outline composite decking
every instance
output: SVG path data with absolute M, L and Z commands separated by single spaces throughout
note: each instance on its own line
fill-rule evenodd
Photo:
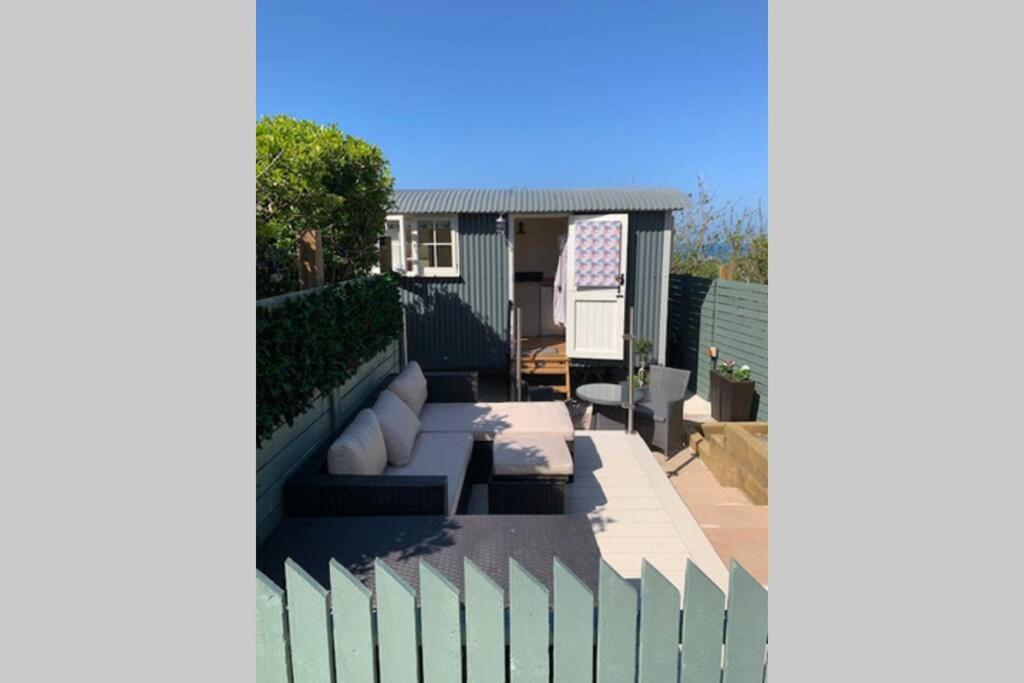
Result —
M 640 437 L 616 431 L 579 430 L 575 432 L 575 478 L 567 489 L 566 514 L 587 514 L 602 557 L 621 575 L 639 587 L 642 560 L 646 559 L 683 592 L 686 560 L 691 560 L 723 590 L 727 590 L 728 571 L 695 518 L 673 488 L 655 457 Z M 475 487 L 470 504 L 470 514 L 486 512 L 486 486 Z
M 612 431 L 577 431 L 575 438 L 575 479 L 567 488 L 566 513 L 585 513 L 588 517 L 603 558 L 626 579 L 639 583 L 642 559 L 646 559 L 682 591 L 686 562 L 689 558 L 711 579 L 725 591 L 728 581 L 728 571 L 694 517 L 670 484 L 656 459 L 639 436 Z

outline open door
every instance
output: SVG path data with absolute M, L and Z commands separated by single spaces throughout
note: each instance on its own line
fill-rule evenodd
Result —
M 566 261 L 567 265 L 565 313 L 567 354 L 570 358 L 619 360 L 623 358 L 623 341 L 625 314 L 628 232 L 628 214 L 603 214 L 574 216 L 569 221 Z

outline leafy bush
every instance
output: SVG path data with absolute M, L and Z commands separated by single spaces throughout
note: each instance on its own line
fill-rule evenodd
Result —
M 389 165 L 379 148 L 356 137 L 346 135 L 335 125 L 323 126 L 311 121 L 296 120 L 286 116 L 262 118 L 257 124 L 256 143 L 257 297 L 265 297 L 298 289 L 297 254 L 297 235 L 304 230 L 320 230 L 323 244 L 325 283 L 338 282 L 366 272 L 376 259 L 376 238 L 382 231 L 391 201 L 393 186 Z
M 396 278 L 390 274 L 356 279 L 342 284 L 334 284 L 297 297 L 276 307 L 257 307 L 257 443 L 262 444 L 282 424 L 292 424 L 294 419 L 310 408 L 318 394 L 326 394 L 351 378 L 361 365 L 386 348 L 401 332 L 401 307 Z
M 768 243 L 766 223 L 760 207 L 739 210 L 731 202 L 719 203 L 699 176 L 696 197 L 689 207 L 677 214 L 675 228 L 675 245 L 671 272 L 709 279 L 719 278 L 720 266 L 732 264 L 731 280 L 767 284 L 768 270 Z

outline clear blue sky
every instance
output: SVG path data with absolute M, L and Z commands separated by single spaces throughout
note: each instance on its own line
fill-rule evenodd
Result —
M 672 185 L 692 192 L 699 171 L 719 196 L 748 206 L 767 199 L 767 0 L 751 2 L 432 2 L 354 2 L 257 0 L 257 116 L 282 113 L 338 126 L 379 146 L 390 161 L 398 188 L 469 187 L 587 187 L 635 185 Z

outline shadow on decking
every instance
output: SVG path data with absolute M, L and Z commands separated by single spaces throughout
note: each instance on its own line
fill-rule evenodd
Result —
M 597 512 L 598 508 L 607 504 L 609 499 L 602 485 L 596 478 L 594 473 L 602 468 L 603 464 L 601 453 L 591 436 L 577 434 L 575 441 L 575 480 L 567 486 L 567 511 L 580 514 L 587 514 L 590 518 L 591 527 L 595 531 L 603 531 L 610 522 L 614 523 L 615 519 Z M 579 504 L 585 501 L 585 505 Z

